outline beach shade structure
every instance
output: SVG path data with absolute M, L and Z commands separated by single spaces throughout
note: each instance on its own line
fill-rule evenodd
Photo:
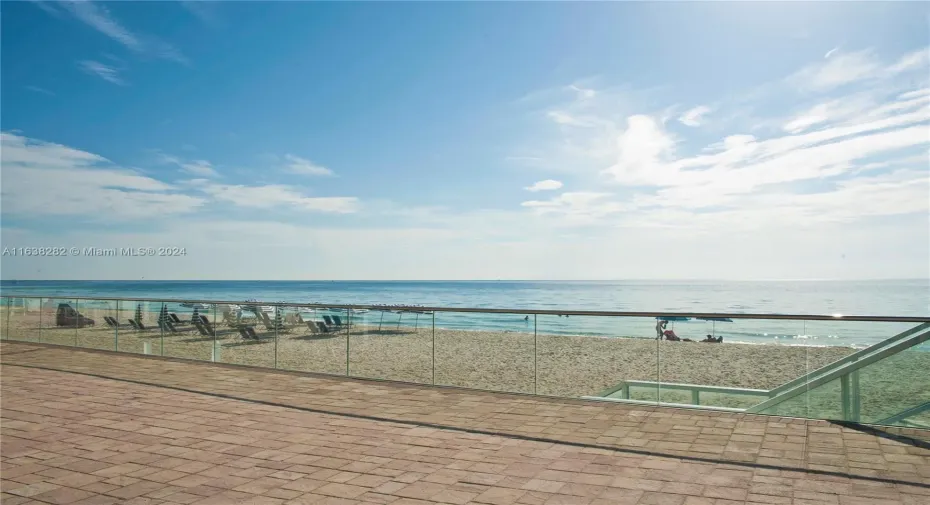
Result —
M 136 308 L 134 320 L 137 324 L 141 324 L 142 323 L 143 315 L 142 303 L 138 303 Z
M 733 320 L 729 318 L 721 317 L 703 317 L 695 319 L 712 322 L 712 331 L 711 335 L 716 337 L 716 330 L 715 328 L 716 322 L 733 322 Z

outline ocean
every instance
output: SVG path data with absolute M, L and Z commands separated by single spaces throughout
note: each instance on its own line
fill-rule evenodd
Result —
M 40 295 L 68 301 L 79 299 L 82 306 L 103 305 L 85 300 L 100 297 L 190 299 L 335 304 L 375 304 L 512 309 L 761 313 L 784 314 L 828 314 L 924 317 L 930 315 L 930 279 L 916 280 L 857 281 L 8 281 L 0 281 L 0 295 Z M 909 323 L 883 323 L 835 321 L 735 320 L 731 322 L 686 321 L 670 323 L 678 336 L 698 340 L 709 334 L 724 337 L 724 341 L 754 344 L 803 345 L 867 347 L 913 326 Z M 656 319 L 580 316 L 562 317 L 543 314 L 525 321 L 524 315 L 452 313 L 430 315 L 384 314 L 376 311 L 352 316 L 379 324 L 430 325 L 434 316 L 436 327 L 558 334 L 654 338 Z M 172 307 L 172 311 L 185 312 L 184 307 Z

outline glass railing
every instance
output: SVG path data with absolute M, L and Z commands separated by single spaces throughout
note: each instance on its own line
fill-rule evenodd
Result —
M 930 317 L 899 317 L 601 312 L 470 309 L 436 307 L 336 305 L 145 299 L 3 296 L 0 335 L 3 339 L 362 378 L 635 404 L 682 407 L 902 426 L 930 428 L 930 321 Z

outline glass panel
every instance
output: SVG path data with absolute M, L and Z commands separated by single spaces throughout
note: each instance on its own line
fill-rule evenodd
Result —
M 596 396 L 654 402 L 657 396 L 657 342 L 654 335 L 654 322 L 646 318 L 566 315 L 537 315 L 537 390 L 539 394 L 571 397 Z
M 535 346 L 533 317 L 521 314 L 437 312 L 435 316 L 435 384 L 489 390 L 528 393 L 535 393 Z M 417 323 L 412 314 L 400 313 L 385 313 L 384 328 L 408 331 Z
M 157 302 L 148 302 L 133 300 L 121 300 L 117 312 L 117 321 L 119 325 L 117 343 L 117 351 L 141 354 L 162 355 L 162 332 L 158 325 L 158 318 L 161 308 L 161 304 Z
M 116 310 L 116 301 L 81 299 L 76 301 L 81 314 L 93 321 L 93 325 L 87 325 L 77 329 L 77 346 L 81 347 L 98 349 L 115 350 L 115 340 L 116 336 L 115 319 L 117 315 Z
M 392 313 L 362 310 L 363 311 L 346 311 L 346 316 L 352 322 L 349 331 L 349 372 L 351 376 L 431 384 L 433 379 L 433 313 L 422 311 L 399 313 Z M 383 320 L 388 317 L 388 324 Z
M 875 423 L 884 421 L 925 402 L 926 383 L 923 374 L 906 372 L 918 370 L 924 356 L 918 354 L 912 355 L 906 351 L 895 354 L 894 346 L 918 337 L 923 333 L 910 331 L 913 326 L 890 323 L 866 323 L 842 321 L 815 321 L 804 323 L 803 339 L 815 344 L 808 347 L 808 374 L 782 388 L 784 401 L 763 409 L 760 413 L 821 419 L 845 420 Z M 856 366 L 856 362 L 892 352 L 888 357 L 872 364 Z M 828 382 L 822 383 L 825 378 L 832 377 Z M 837 371 L 843 373 L 836 378 Z M 916 346 L 913 351 L 920 352 Z
M 285 307 L 281 317 L 282 323 L 278 343 L 277 367 L 283 369 L 340 375 L 346 375 L 347 359 L 347 333 L 352 322 L 344 310 L 311 309 L 300 307 Z
M 0 339 L 8 339 L 10 315 L 13 301 L 11 297 L 7 297 L 0 300 L 2 303 L 2 307 L 0 307 L 0 310 L 2 310 L 2 329 L 0 329 Z
M 913 346 L 906 348 L 861 368 L 856 372 L 851 373 L 848 379 L 850 392 L 849 420 L 861 422 L 930 428 L 930 347 L 930 343 L 917 340 Z M 858 413 L 855 407 L 858 400 Z M 913 413 L 904 417 L 909 411 Z
M 71 346 L 75 346 L 76 332 L 77 328 L 87 326 L 91 323 L 84 315 L 80 314 L 77 305 L 77 300 L 73 298 L 41 298 L 40 327 L 40 341 L 44 343 Z
M 276 312 L 281 309 L 273 306 L 257 303 L 241 306 L 230 306 L 230 312 L 220 316 L 220 319 L 226 321 L 228 331 L 217 332 L 214 355 L 215 361 L 219 362 L 271 368 L 275 367 L 275 343 L 277 334 L 275 330 L 274 321 Z M 223 307 L 224 313 L 227 308 Z
M 8 323 L 7 338 L 14 340 L 30 341 L 39 342 L 39 326 L 41 300 L 36 298 L 23 298 L 11 297 Z
M 164 337 L 164 355 L 168 356 L 194 360 L 211 361 L 213 353 L 216 317 L 215 308 L 211 305 L 198 303 L 187 303 L 165 302 L 161 306 L 157 321 L 159 327 Z
M 797 337 L 803 335 L 803 322 L 790 320 L 753 320 L 745 319 L 657 317 L 655 321 L 659 347 L 660 398 L 662 403 L 745 409 L 766 401 L 769 391 L 805 374 L 808 369 L 808 347 L 797 344 Z

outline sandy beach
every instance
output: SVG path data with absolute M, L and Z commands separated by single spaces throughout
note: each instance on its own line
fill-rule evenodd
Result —
M 276 334 L 258 323 L 254 328 L 261 340 L 243 340 L 236 329 L 218 323 L 216 338 L 201 335 L 191 324 L 178 326 L 179 334 L 162 333 L 157 326 L 158 312 L 143 313 L 143 322 L 150 330 L 134 331 L 127 323 L 135 311 L 121 311 L 117 319 L 122 323 L 118 331 L 106 326 L 102 317 L 116 312 L 90 308 L 80 312 L 97 322 L 94 327 L 74 328 L 56 327 L 53 309 L 25 311 L 21 308 L 1 311 L 4 338 L 139 353 L 148 350 L 149 354 L 302 371 L 502 391 L 573 397 L 596 395 L 627 380 L 656 381 L 760 389 L 771 389 L 856 351 L 848 347 L 820 347 L 657 341 L 647 336 L 590 337 L 432 328 L 429 321 L 418 327 L 378 327 L 377 320 L 361 318 L 349 329 L 327 334 L 314 334 L 301 325 Z M 894 411 L 895 406 L 913 404 L 913 399 L 930 392 L 923 370 L 930 368 L 930 352 L 909 352 L 896 356 L 889 366 L 875 367 L 861 378 L 863 409 Z M 778 414 L 804 416 L 813 411 L 839 414 L 839 382 L 781 406 Z M 760 402 L 763 398 L 702 393 L 702 404 L 744 408 Z M 662 402 L 690 403 L 689 392 L 661 390 Z M 656 389 L 635 387 L 630 394 L 635 399 L 656 401 Z

